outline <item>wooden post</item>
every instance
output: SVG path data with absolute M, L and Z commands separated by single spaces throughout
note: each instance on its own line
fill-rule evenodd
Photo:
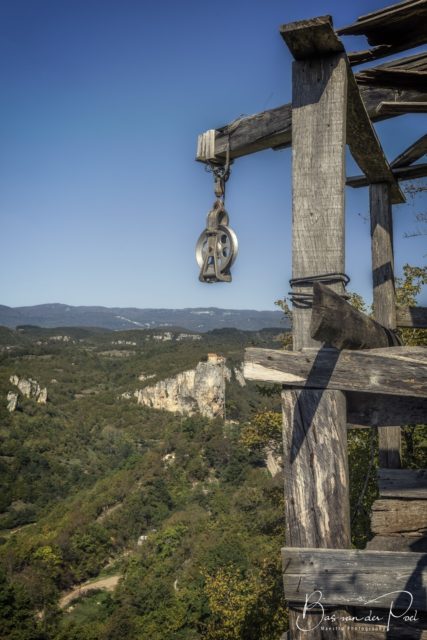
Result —
M 344 196 L 347 93 L 347 69 L 345 55 L 338 54 L 294 62 L 293 69 L 292 137 L 293 185 L 293 278 L 344 271 Z M 348 548 L 350 544 L 348 473 L 346 433 L 346 403 L 344 394 L 340 391 L 307 390 L 284 390 L 282 394 L 287 545 L 302 547 Z M 321 345 L 310 337 L 311 309 L 294 304 L 293 315 L 294 350 Z M 312 612 L 309 620 L 302 620 L 302 612 L 290 607 L 290 639 L 307 638 L 307 631 L 300 631 L 298 627 L 314 627 L 319 620 L 318 614 Z M 309 634 L 311 640 L 322 638 L 348 638 L 345 632 L 322 631 L 320 626 Z M 343 285 L 335 284 L 333 288 L 340 294 Z M 294 291 L 308 292 L 306 287 Z
M 385 183 L 370 184 L 370 206 L 372 250 L 373 292 L 374 316 L 379 323 L 390 329 L 396 329 L 396 309 L 394 271 L 393 239 L 392 216 L 389 185 Z M 387 468 L 401 468 L 401 429 L 397 426 L 379 428 L 379 466 Z

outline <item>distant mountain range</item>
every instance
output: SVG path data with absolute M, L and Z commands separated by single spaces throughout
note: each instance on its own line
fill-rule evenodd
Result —
M 266 328 L 289 328 L 289 322 L 280 311 L 237 310 L 214 308 L 156 309 L 121 308 L 110 308 L 99 306 L 73 306 L 57 303 L 32 306 L 18 307 L 11 307 L 0 305 L 0 325 L 12 328 L 21 325 L 34 325 L 42 327 L 62 327 L 66 326 L 99 327 L 114 330 L 134 329 L 139 328 L 144 329 L 160 327 L 179 327 L 198 332 L 204 332 L 225 327 L 254 331 Z

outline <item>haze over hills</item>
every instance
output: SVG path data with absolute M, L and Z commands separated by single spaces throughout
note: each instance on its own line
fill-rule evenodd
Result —
M 16 307 L 11 307 L 0 305 L 0 325 L 12 328 L 21 325 L 34 325 L 47 328 L 68 326 L 100 327 L 113 330 L 134 329 L 139 328 L 143 329 L 159 327 L 181 327 L 185 329 L 200 332 L 204 332 L 220 328 L 235 328 L 243 330 L 257 331 L 266 328 L 289 328 L 289 323 L 281 311 L 267 311 L 223 309 L 213 307 L 205 308 L 161 309 L 111 308 L 100 306 L 72 306 L 64 304 L 53 303 L 32 306 Z

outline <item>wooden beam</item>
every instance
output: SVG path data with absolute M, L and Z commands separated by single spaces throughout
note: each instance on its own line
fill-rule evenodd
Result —
M 423 611 L 427 610 L 427 591 L 421 587 L 427 581 L 427 557 L 423 554 L 407 552 L 367 551 L 335 549 L 311 549 L 284 547 L 282 551 L 283 575 L 286 599 L 305 604 L 307 595 L 313 594 L 311 601 L 321 592 L 321 605 L 347 605 L 359 607 L 366 605 L 370 608 L 388 608 L 392 606 L 394 611 L 404 609 L 411 605 L 411 600 L 408 595 L 396 593 L 409 591 L 413 596 L 412 608 Z
M 378 485 L 381 498 L 396 498 L 408 500 L 410 499 L 427 500 L 427 469 L 378 469 Z
M 295 60 L 303 60 L 321 55 L 321 56 L 346 52 L 344 46 L 332 28 L 332 16 L 326 15 L 305 20 L 285 24 L 281 26 L 280 32 Z
M 405 307 L 396 309 L 397 321 L 397 326 L 403 328 L 405 327 L 421 329 L 427 329 L 427 307 Z
M 406 41 L 405 43 L 389 45 L 379 45 L 369 49 L 359 51 L 349 52 L 348 57 L 351 65 L 353 66 L 385 57 L 410 49 L 425 43 L 427 39 L 425 33 L 424 33 Z
M 394 169 L 403 167 L 407 167 L 420 158 L 427 154 L 427 134 L 425 134 L 411 145 L 404 151 L 395 158 L 392 162 L 390 166 Z
M 307 349 L 301 352 L 291 352 L 283 350 L 252 348 L 246 349 L 244 368 L 244 376 L 248 379 L 283 384 L 298 388 L 329 389 L 386 394 L 401 396 L 427 397 L 427 349 L 422 347 L 392 347 L 388 348 L 359 351 L 339 351 L 332 349 Z
M 372 533 L 380 535 L 387 535 L 400 534 L 404 535 L 423 536 L 427 535 L 427 500 L 381 499 L 375 501 L 372 507 L 371 526 Z M 427 556 L 426 558 L 426 567 L 427 565 Z
M 292 152 L 293 226 L 292 274 L 294 278 L 344 270 L 344 198 L 347 91 L 347 66 L 343 53 L 330 52 L 294 62 L 293 67 L 292 118 L 294 139 Z M 286 536 L 288 544 L 298 546 L 350 547 L 351 540 L 349 506 L 348 464 L 346 427 L 346 401 L 342 391 L 282 390 L 283 427 L 283 453 Z M 309 331 L 311 310 L 294 302 L 293 314 L 293 342 L 296 349 L 313 344 Z M 297 614 L 290 606 L 289 620 L 290 636 L 294 638 L 300 637 L 295 623 Z M 303 47 L 307 32 L 303 28 L 304 35 L 288 32 L 296 47 Z M 323 40 L 322 29 L 315 20 L 309 41 Z M 312 640 L 323 638 L 319 629 L 311 633 Z M 336 285 L 338 291 L 342 291 L 342 282 Z M 329 29 L 325 36 L 327 45 Z M 313 163 L 314 155 L 319 162 Z M 333 502 L 334 509 L 327 507 Z M 329 429 L 322 428 L 326 422 Z
M 423 536 L 406 536 L 397 534 L 395 535 L 377 535 L 365 545 L 367 550 L 396 551 L 418 552 L 423 553 L 427 553 L 427 537 Z
M 394 268 L 393 231 L 391 200 L 391 193 L 388 183 L 370 185 L 369 193 L 370 197 L 371 243 L 373 286 L 373 297 L 374 317 L 380 323 L 391 330 L 396 329 L 396 304 Z M 401 468 L 401 430 L 397 423 L 395 427 L 379 428 L 379 465 L 382 467 Z
M 421 424 L 427 421 L 427 398 L 404 397 L 376 394 L 353 392 L 347 392 L 347 421 L 349 425 L 356 427 L 384 427 L 388 426 L 392 428 L 395 424 L 408 425 L 412 425 Z
M 427 162 L 422 164 L 414 165 L 406 167 L 393 168 L 393 174 L 397 181 L 401 181 L 414 180 L 420 178 L 427 177 Z M 369 182 L 365 175 L 360 175 L 358 176 L 352 176 L 347 178 L 346 185 L 355 188 L 357 188 L 369 186 Z
M 328 287 L 320 283 L 315 283 L 313 289 L 314 294 L 310 330 L 313 339 L 339 349 L 365 349 L 387 347 L 401 344 L 395 334 L 345 301 L 341 296 Z
M 393 102 L 381 102 L 377 108 L 377 112 L 382 115 L 387 115 L 391 116 L 402 115 L 412 113 L 427 113 L 427 102 L 401 102 L 397 103 Z
M 213 133 L 207 132 L 199 136 L 196 160 L 206 162 L 213 157 L 224 160 L 229 147 L 231 159 L 272 148 L 280 149 L 291 146 L 292 140 L 292 115 L 291 104 L 286 104 L 257 114 L 239 118 L 231 123 L 215 130 L 214 141 L 214 152 L 210 139 Z M 391 87 L 375 87 L 368 85 L 361 85 L 360 92 L 368 114 L 373 122 L 385 119 L 400 114 L 383 114 L 377 113 L 376 109 L 381 102 L 418 101 L 427 100 L 427 91 L 413 90 L 398 90 Z

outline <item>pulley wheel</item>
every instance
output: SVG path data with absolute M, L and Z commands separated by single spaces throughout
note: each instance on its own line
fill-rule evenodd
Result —
M 219 225 L 218 228 L 215 244 L 217 260 L 220 272 L 223 273 L 230 269 L 237 256 L 238 250 L 238 242 L 236 234 L 230 227 Z M 196 259 L 199 267 L 202 268 L 205 263 L 208 251 L 209 238 L 205 229 L 197 240 L 196 249 Z

